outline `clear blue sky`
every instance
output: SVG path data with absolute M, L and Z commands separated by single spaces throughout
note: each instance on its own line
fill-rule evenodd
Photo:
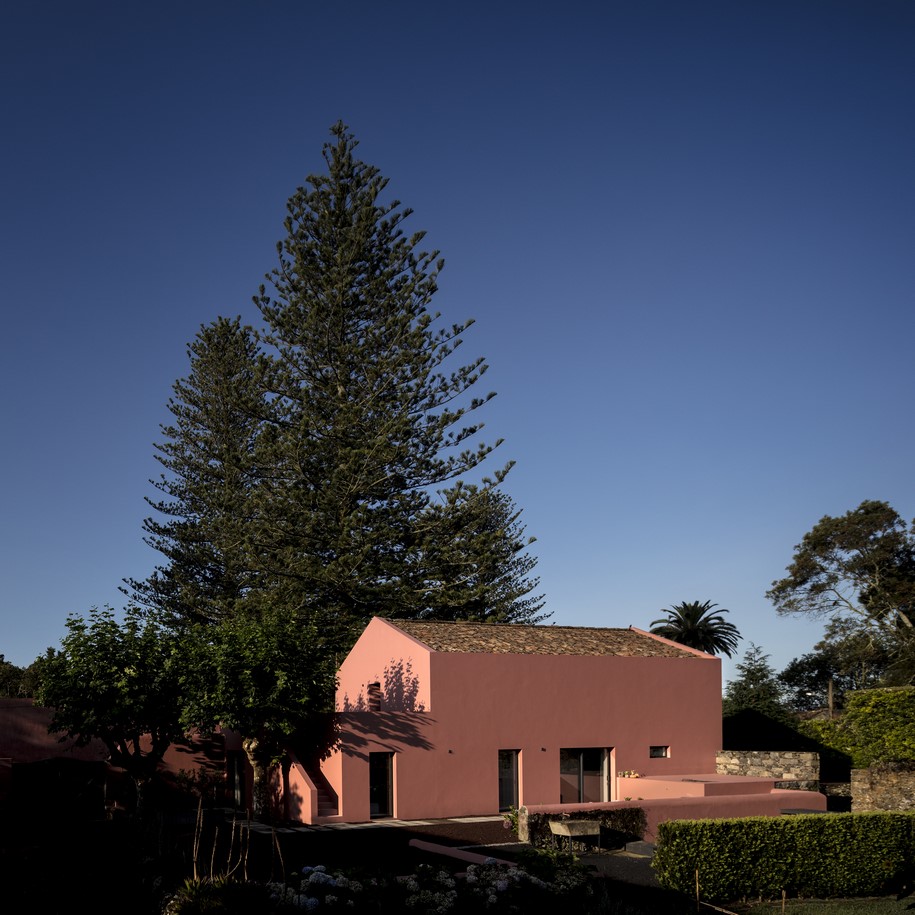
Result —
M 645 627 L 673 602 L 709 599 L 730 610 L 730 620 L 780 668 L 819 640 L 822 624 L 779 619 L 764 597 L 804 533 L 824 514 L 841 514 L 868 498 L 888 501 L 908 520 L 914 515 L 912 399 L 915 253 L 915 4 L 908 0 L 658 0 L 506 4 L 401 2 L 37 2 L 0 8 L 0 257 L 3 301 L 0 592 L 0 653 L 21 666 L 60 642 L 67 613 L 123 604 L 119 582 L 148 574 L 158 556 L 141 541 L 154 451 L 173 381 L 187 372 L 186 343 L 219 314 L 258 320 L 250 299 L 274 261 L 287 197 L 321 161 L 329 126 L 341 118 L 361 140 L 360 155 L 379 167 L 447 262 L 435 305 L 448 321 L 476 317 L 463 352 L 489 360 L 487 435 L 506 439 L 495 462 L 518 461 L 505 486 L 523 511 L 554 623 Z

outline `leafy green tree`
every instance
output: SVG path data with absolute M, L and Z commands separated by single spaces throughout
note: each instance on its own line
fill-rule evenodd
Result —
M 243 747 L 254 772 L 254 812 L 257 817 L 264 817 L 269 809 L 268 768 L 278 761 L 289 740 L 294 737 L 321 753 L 333 742 L 333 730 L 326 725 L 332 711 L 337 670 L 333 657 L 327 654 L 314 624 L 301 621 L 281 608 L 266 606 L 248 608 L 215 624 L 195 626 L 190 643 L 194 655 L 185 669 L 183 724 L 207 732 L 222 727 L 242 733 Z
M 680 602 L 665 612 L 666 616 L 657 619 L 650 624 L 650 631 L 654 634 L 667 638 L 689 647 L 712 654 L 724 654 L 730 657 L 736 650 L 741 637 L 737 628 L 722 616 L 730 611 L 723 609 L 715 610 L 716 604 L 707 601 L 703 602 Z
M 50 651 L 41 663 L 41 681 L 36 698 L 40 704 L 53 710 L 50 732 L 65 734 L 83 746 L 97 738 L 108 748 L 110 764 L 124 768 L 136 784 L 138 809 L 142 809 L 145 792 L 170 744 L 185 734 L 181 721 L 180 675 L 186 665 L 181 642 L 152 619 L 144 619 L 136 608 L 127 608 L 123 622 L 118 623 L 112 608 L 91 609 L 88 620 L 71 614 L 60 652 Z
M 890 651 L 882 634 L 866 628 L 851 619 L 838 618 L 828 624 L 824 638 L 814 646 L 813 651 L 791 661 L 777 677 L 790 704 L 796 711 L 810 711 L 827 708 L 831 710 L 842 707 L 845 695 L 852 691 L 877 686 L 885 675 L 890 663 Z
M 129 580 L 126 591 L 132 599 L 172 621 L 212 621 L 231 611 L 257 579 L 249 536 L 255 520 L 252 495 L 259 480 L 254 447 L 265 411 L 259 375 L 257 343 L 253 331 L 237 319 L 220 318 L 201 329 L 189 348 L 190 374 L 173 385 L 174 395 L 168 404 L 174 423 L 162 427 L 164 441 L 157 446 L 157 458 L 165 472 L 153 484 L 164 498 L 149 501 L 159 516 L 145 519 L 146 542 L 166 558 L 146 581 Z
M 849 619 L 889 640 L 894 656 L 886 676 L 889 682 L 911 682 L 915 674 L 915 524 L 908 528 L 898 513 L 885 502 L 865 501 L 841 517 L 824 516 L 795 548 L 794 557 L 785 577 L 774 582 L 766 595 L 780 614 L 802 614 L 833 619 Z
M 742 659 L 736 666 L 739 676 L 726 685 L 723 703 L 723 715 L 730 716 L 742 711 L 753 711 L 773 720 L 786 723 L 792 721 L 792 717 L 785 707 L 782 698 L 782 691 L 774 670 L 769 663 L 769 655 L 764 653 L 760 646 L 751 642 Z

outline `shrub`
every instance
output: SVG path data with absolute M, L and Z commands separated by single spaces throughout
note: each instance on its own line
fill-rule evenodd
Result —
M 593 895 L 594 891 L 587 871 L 568 856 L 531 852 L 530 867 L 511 867 L 495 862 L 468 865 L 462 875 L 456 876 L 443 867 L 422 864 L 409 876 L 360 879 L 356 876 L 329 872 L 323 867 L 307 867 L 291 881 L 260 884 L 234 880 L 225 877 L 188 880 L 166 904 L 162 915 L 207 915 L 212 912 L 233 915 L 277 915 L 305 911 L 344 910 L 355 915 L 396 912 L 445 915 L 473 915 L 481 911 L 496 911 L 501 915 L 521 915 L 541 908 L 545 896 L 581 908 Z
M 788 896 L 845 897 L 880 895 L 901 884 L 912 872 L 911 848 L 915 832 L 915 815 L 904 813 L 852 813 L 696 821 L 672 821 L 658 825 L 658 844 L 653 863 L 661 886 L 692 895 L 698 879 L 700 897 L 714 902 L 750 898 L 778 898 L 783 890 Z
M 848 694 L 846 709 L 838 719 L 822 721 L 817 720 L 804 723 L 805 731 L 833 751 L 848 755 L 854 768 L 867 768 L 875 763 L 915 761 L 915 687 L 901 687 L 863 690 Z

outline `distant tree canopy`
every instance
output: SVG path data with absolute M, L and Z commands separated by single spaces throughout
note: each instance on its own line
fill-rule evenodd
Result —
M 372 615 L 530 623 L 544 620 L 543 602 L 518 510 L 500 486 L 512 462 L 483 478 L 481 466 L 501 442 L 484 443 L 476 414 L 494 394 L 471 394 L 488 368 L 483 358 L 448 367 L 472 320 L 437 328 L 439 315 L 429 310 L 443 263 L 436 251 L 421 251 L 422 232 L 404 233 L 410 210 L 385 197 L 387 179 L 355 156 L 356 140 L 340 122 L 323 150 L 328 173 L 310 176 L 289 200 L 278 264 L 254 300 L 264 324 L 259 331 L 223 317 L 203 328 L 189 348 L 190 374 L 176 383 L 158 456 L 165 472 L 154 484 L 163 497 L 151 503 L 158 516 L 145 521 L 147 540 L 165 559 L 147 581 L 127 581 L 129 597 L 176 623 L 216 622 L 270 604 L 311 623 L 329 651 L 344 653 Z
M 23 673 L 22 669 L 5 660 L 5 655 L 0 654 L 0 695 L 7 696 L 15 696 L 19 695 L 19 689 Z
M 883 633 L 862 626 L 851 618 L 836 618 L 827 625 L 824 638 L 814 646 L 813 651 L 791 661 L 777 677 L 785 692 L 786 700 L 795 711 L 811 711 L 828 708 L 841 708 L 847 693 L 880 685 L 891 663 L 891 650 Z
M 740 635 L 736 627 L 722 616 L 730 611 L 723 609 L 715 610 L 716 604 L 707 601 L 680 602 L 665 612 L 666 616 L 657 619 L 650 624 L 650 631 L 654 634 L 667 638 L 689 647 L 712 654 L 723 654 L 730 657 L 736 650 Z
M 885 502 L 866 501 L 840 517 L 824 516 L 795 548 L 794 557 L 784 578 L 774 582 L 766 595 L 780 614 L 801 614 L 851 622 L 856 630 L 887 646 L 891 654 L 884 677 L 887 683 L 904 684 L 915 681 L 915 522 L 908 528 L 900 515 Z M 865 641 L 859 642 L 867 651 L 871 650 Z
M 731 716 L 743 711 L 751 711 L 777 722 L 790 723 L 793 719 L 783 703 L 782 690 L 774 670 L 769 663 L 769 655 L 765 654 L 760 646 L 751 642 L 742 659 L 736 666 L 739 676 L 727 684 L 724 695 L 723 712 L 724 716 Z

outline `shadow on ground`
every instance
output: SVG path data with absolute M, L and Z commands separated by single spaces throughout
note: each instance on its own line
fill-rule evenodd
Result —
M 166 894 L 197 869 L 198 874 L 234 872 L 235 876 L 259 881 L 284 879 L 308 866 L 324 865 L 327 869 L 396 874 L 413 873 L 419 863 L 439 864 L 451 870 L 460 869 L 453 858 L 418 851 L 409 844 L 414 838 L 446 848 L 461 848 L 500 859 L 517 861 L 529 847 L 518 842 L 500 819 L 468 822 L 436 821 L 427 825 L 374 825 L 358 829 L 246 830 L 241 823 L 215 815 L 207 817 L 202 832 L 197 830 L 193 814 L 138 831 L 135 824 L 123 821 L 15 825 L 6 819 L 0 838 L 0 912 L 30 911 L 46 915 L 71 915 L 77 903 L 99 915 L 123 915 L 125 908 L 133 915 L 159 915 Z M 681 897 L 660 889 L 651 868 L 650 846 L 600 852 L 580 856 L 600 885 L 602 898 L 613 902 L 599 911 L 626 914 L 692 912 Z

